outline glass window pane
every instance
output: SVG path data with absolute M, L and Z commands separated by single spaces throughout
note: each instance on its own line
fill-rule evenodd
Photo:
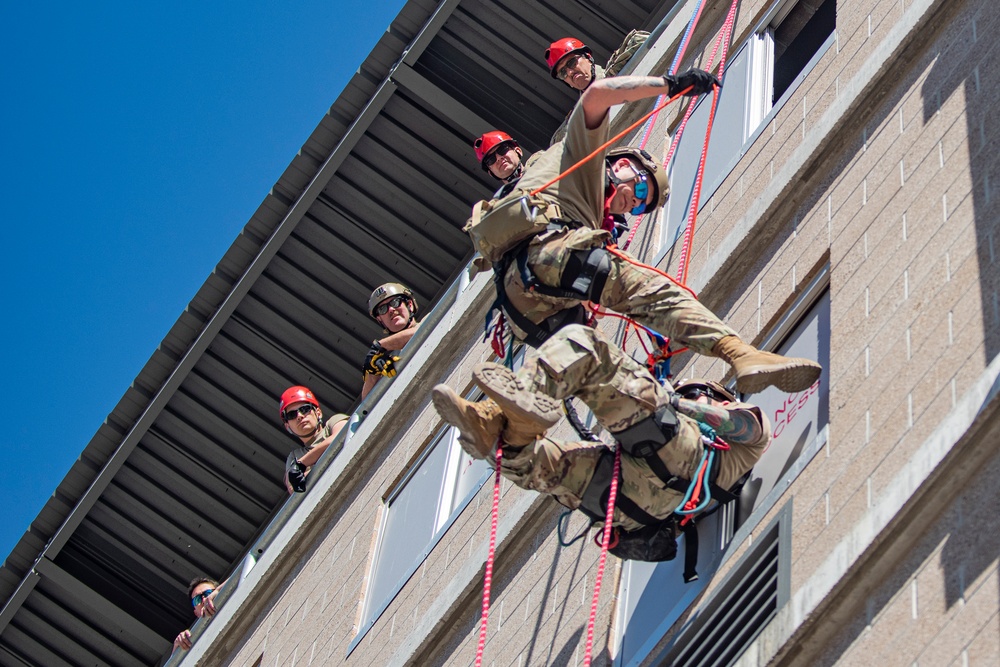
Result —
M 771 388 L 745 399 L 759 406 L 771 422 L 772 438 L 767 450 L 755 466 L 740 498 L 740 517 L 747 517 L 794 463 L 803 450 L 827 424 L 829 419 L 830 298 L 828 290 L 811 309 L 809 313 L 777 351 L 788 356 L 804 357 L 816 360 L 824 367 L 818 382 L 805 391 L 791 394 Z
M 436 533 L 437 508 L 448 451 L 448 438 L 439 440 L 396 495 L 389 501 L 373 573 L 369 597 L 369 614 L 379 608 L 387 596 L 394 591 L 402 578 L 408 574 Z
M 661 563 L 648 563 L 637 561 L 627 561 L 623 568 L 621 598 L 624 612 L 622 622 L 625 629 L 620 650 L 621 665 L 636 665 L 648 654 L 663 635 L 700 593 L 711 578 L 709 574 L 717 568 L 721 554 L 720 523 L 721 511 L 698 522 L 699 544 L 698 570 L 700 578 L 692 583 L 684 583 L 683 578 L 685 545 L 683 537 L 678 540 L 678 555 L 674 560 Z
M 741 154 L 746 130 L 745 125 L 749 48 L 745 46 L 729 62 L 718 102 L 703 178 L 701 202 L 705 202 L 732 169 Z M 662 248 L 673 245 L 685 225 L 693 193 L 711 106 L 711 98 L 707 97 L 701 101 L 689 120 L 670 165 L 671 192 L 666 207 L 666 220 L 662 240 Z

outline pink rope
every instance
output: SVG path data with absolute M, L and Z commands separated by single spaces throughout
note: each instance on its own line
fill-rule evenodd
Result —
M 616 443 L 615 448 L 615 458 L 603 531 L 602 547 L 595 582 L 595 586 L 587 628 L 587 634 L 583 666 L 587 667 L 591 664 L 593 645 L 594 629 L 599 597 L 611 534 L 620 470 L 620 448 Z
M 496 453 L 496 468 L 491 517 L 491 526 L 487 560 L 485 569 L 480 630 L 475 661 L 475 667 L 481 667 L 486 640 L 490 602 L 490 598 L 495 552 L 499 502 L 501 485 L 500 470 L 501 472 L 502 443 L 498 442 Z
M 705 163 L 719 97 L 719 89 L 713 91 L 712 103 L 700 159 L 684 234 L 684 240 L 679 254 L 677 275 L 681 283 L 687 284 L 689 259 L 700 199 Z M 736 11 L 740 0 L 733 0 L 725 21 L 715 43 L 706 68 L 710 72 L 721 45 L 722 51 L 720 56 L 719 79 L 724 76 L 726 59 L 735 21 Z M 694 106 L 690 104 L 689 113 Z

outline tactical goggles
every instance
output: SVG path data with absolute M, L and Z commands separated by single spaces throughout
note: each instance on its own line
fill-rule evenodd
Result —
M 563 80 L 567 78 L 571 69 L 575 68 L 575 67 L 582 56 L 581 54 L 574 54 L 568 59 L 564 65 L 557 70 L 557 78 Z
M 296 408 L 290 408 L 283 413 L 283 418 L 286 422 L 294 420 L 299 416 L 305 416 L 311 413 L 316 409 L 314 405 L 308 403 Z
M 406 302 L 407 298 L 401 295 L 397 295 L 379 304 L 373 309 L 376 316 L 386 315 L 390 308 L 398 308 Z M 489 158 L 485 159 L 489 167 Z
M 196 607 L 201 604 L 213 593 L 215 589 L 206 589 L 206 590 L 196 595 L 191 598 L 192 607 Z
M 683 398 L 694 401 L 703 396 L 715 401 L 725 402 L 729 402 L 729 397 L 721 394 L 710 387 L 706 386 L 693 386 L 681 388 L 680 393 Z
M 507 154 L 507 153 L 515 148 L 514 142 L 502 142 L 489 154 L 483 159 L 484 165 L 488 168 L 493 166 L 501 155 Z
M 645 173 L 636 171 L 636 181 L 633 187 L 634 196 L 643 202 L 631 209 L 631 214 L 635 215 L 639 215 L 645 212 L 647 205 L 646 199 L 649 193 L 649 189 Z

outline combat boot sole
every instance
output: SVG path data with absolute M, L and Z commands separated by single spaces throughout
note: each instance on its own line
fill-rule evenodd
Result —
M 526 389 L 514 373 L 505 366 L 493 363 L 484 363 L 476 367 L 473 372 L 474 380 L 487 396 L 491 398 L 499 405 L 507 420 L 507 426 L 503 438 L 512 445 L 525 445 L 542 435 L 562 418 L 562 407 L 560 402 L 553 398 Z
M 440 384 L 432 388 L 432 402 L 444 421 L 460 430 L 459 444 L 465 452 L 476 459 L 484 459 L 491 456 L 498 441 L 505 421 L 498 408 L 494 407 L 495 415 L 483 414 L 482 406 L 464 399 L 446 385 Z
M 743 360 L 737 362 L 736 387 L 739 392 L 750 394 L 758 393 L 771 386 L 785 392 L 798 392 L 806 390 L 819 379 L 822 369 L 820 365 L 810 359 L 785 357 L 766 353 L 758 352 L 764 359 L 758 363 L 748 363 Z

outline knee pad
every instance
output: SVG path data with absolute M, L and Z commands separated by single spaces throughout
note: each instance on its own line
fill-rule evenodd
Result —
M 623 430 L 613 434 L 622 447 L 623 451 L 633 456 L 641 458 L 648 458 L 652 456 L 676 436 L 678 428 L 678 418 L 672 406 L 663 404 L 654 414 Z
M 560 281 L 560 287 L 578 294 L 580 299 L 599 304 L 601 296 L 611 268 L 610 253 L 604 248 L 593 248 L 585 250 L 578 250 L 570 253 Z

